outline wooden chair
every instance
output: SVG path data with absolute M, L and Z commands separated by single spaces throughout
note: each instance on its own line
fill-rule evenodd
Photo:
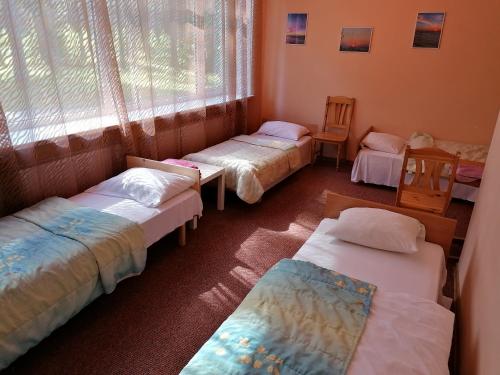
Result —
M 313 135 L 313 162 L 315 159 L 317 154 L 321 155 L 323 151 L 323 144 L 335 144 L 337 147 L 337 155 L 336 168 L 339 169 L 340 156 L 342 151 L 342 147 L 347 143 L 354 106 L 355 99 L 341 96 L 332 97 L 328 96 L 327 98 L 322 132 L 317 133 Z M 320 143 L 320 148 L 319 153 L 316 149 L 316 144 Z
M 459 157 L 436 148 L 411 149 L 407 147 L 404 158 L 400 181 L 397 193 L 396 206 L 415 209 L 429 212 L 441 215 L 445 215 L 450 203 L 452 190 L 458 164 Z M 409 160 L 415 160 L 415 171 L 411 172 L 412 180 L 408 185 L 405 182 L 408 170 L 408 164 Z M 441 178 L 447 176 L 448 183 L 444 190 L 441 189 Z M 448 165 L 448 170 L 444 169 Z

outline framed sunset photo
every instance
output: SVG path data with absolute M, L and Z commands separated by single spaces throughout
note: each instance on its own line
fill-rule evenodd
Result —
M 370 52 L 373 29 L 372 27 L 343 27 L 341 34 L 340 46 L 339 50 L 342 52 L 362 52 L 366 53 Z
M 440 42 L 444 24 L 445 14 L 444 12 L 437 12 L 433 13 L 427 12 L 421 12 L 423 13 L 418 13 L 417 18 L 413 42 L 413 48 L 432 48 L 436 49 L 440 47 Z
M 304 45 L 306 41 L 307 21 L 308 17 L 308 13 L 289 13 L 287 19 L 286 44 L 295 45 Z

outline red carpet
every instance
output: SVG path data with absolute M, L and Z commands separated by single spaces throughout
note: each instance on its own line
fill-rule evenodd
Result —
M 313 167 L 307 167 L 265 194 L 262 203 L 250 206 L 240 201 L 232 193 L 227 196 L 225 212 L 215 211 L 215 191 L 209 188 L 204 191 L 205 210 L 197 231 L 188 231 L 188 245 L 184 248 L 176 247 L 176 236 L 168 236 L 150 250 L 146 270 L 142 275 L 122 282 L 113 294 L 102 296 L 7 369 L 6 374 L 176 374 L 240 302 L 263 273 L 279 259 L 293 256 L 321 220 L 324 200 L 323 192 L 327 189 L 341 193 L 392 204 L 396 192 L 392 189 L 353 184 L 349 180 L 349 166 L 337 173 L 331 163 L 320 163 Z M 472 208 L 471 204 L 453 201 L 448 215 L 459 220 L 458 235 L 464 236 Z

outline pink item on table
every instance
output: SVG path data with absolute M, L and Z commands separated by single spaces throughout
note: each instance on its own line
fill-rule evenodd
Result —
M 482 175 L 485 167 L 478 165 L 473 165 L 461 164 L 459 163 L 456 174 L 456 180 L 460 182 L 469 182 L 482 179 Z
M 196 169 L 199 169 L 198 166 L 191 162 L 186 160 L 180 159 L 170 159 L 170 158 L 162 161 L 162 163 L 170 164 L 185 167 Z

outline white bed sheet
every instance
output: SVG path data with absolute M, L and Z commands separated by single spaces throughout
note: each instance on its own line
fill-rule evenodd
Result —
M 452 341 L 454 314 L 435 302 L 441 294 L 441 289 L 446 277 L 443 251 L 440 246 L 423 241 L 419 242 L 419 251 L 414 254 L 402 254 L 372 249 L 338 240 L 326 233 L 337 221 L 333 219 L 324 219 L 313 234 L 294 257 L 347 275 L 377 285 L 371 309 L 364 332 L 348 369 L 349 375 L 392 374 L 421 374 L 432 375 L 449 374 L 447 364 Z
M 398 187 L 404 156 L 404 150 L 398 154 L 394 154 L 363 148 L 359 152 L 355 159 L 351 174 L 351 181 L 356 182 L 362 182 L 393 187 Z M 452 197 L 469 201 L 475 202 L 479 189 L 476 187 L 455 182 L 452 191 Z M 447 182 L 443 177 L 441 186 L 446 186 Z
M 454 313 L 429 300 L 417 298 L 409 294 L 384 292 L 376 290 L 366 325 L 347 372 L 348 375 L 373 375 L 377 374 L 420 375 L 449 375 L 448 362 L 453 335 Z
M 158 207 L 154 208 L 146 207 L 139 203 L 133 200 L 90 193 L 82 193 L 68 199 L 80 205 L 96 209 L 105 212 L 121 216 L 137 223 L 143 228 L 147 247 L 152 245 L 166 235 L 190 220 L 195 216 L 201 216 L 203 207 L 202 201 L 199 193 L 192 189 L 189 189 L 184 192 L 172 198 Z

